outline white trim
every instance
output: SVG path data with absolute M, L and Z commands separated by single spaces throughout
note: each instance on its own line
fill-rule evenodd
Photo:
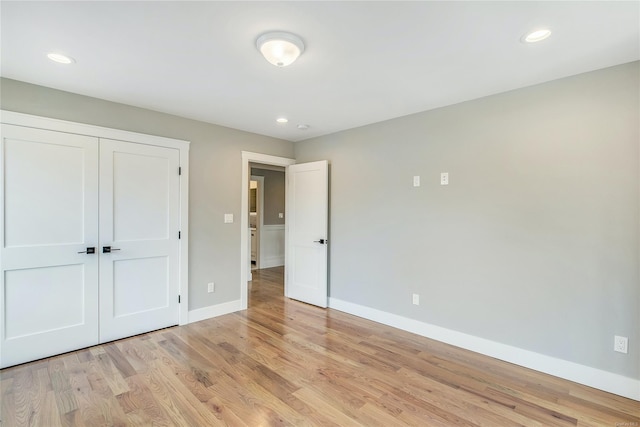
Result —
M 189 241 L 189 157 L 189 145 L 180 149 L 180 165 L 181 169 L 180 184 L 180 217 L 179 221 L 180 233 L 180 239 L 179 254 L 180 258 L 179 265 L 179 281 L 180 303 L 179 325 L 185 325 L 189 323 L 189 265 L 188 261 Z
M 102 138 L 118 140 L 171 148 L 188 149 L 190 142 L 188 141 L 127 131 L 80 123 L 26 114 L 3 110 L 0 110 L 0 122 L 14 125 L 45 129 Z
M 188 324 L 188 265 L 189 227 L 188 223 L 189 191 L 189 141 L 175 139 L 85 124 L 3 110 L 0 110 L 0 122 L 8 124 L 89 136 L 105 139 L 109 139 L 156 146 L 177 149 L 179 150 L 180 167 L 183 169 L 180 181 L 180 203 L 179 224 L 181 235 L 179 252 L 180 256 L 179 265 L 179 291 L 181 298 L 179 310 L 179 325 Z
M 329 298 L 329 307 L 344 312 L 436 340 L 541 372 L 635 400 L 640 401 L 640 380 L 633 379 L 628 377 L 526 350 L 459 332 L 379 310 L 334 298 Z
M 240 300 L 235 300 L 233 301 L 227 302 L 189 311 L 188 316 L 189 323 L 192 323 L 227 314 L 242 310 L 240 309 Z
M 251 152 L 241 151 L 242 165 L 241 194 L 241 221 L 240 225 L 241 229 L 240 268 L 240 289 L 241 293 L 240 306 L 239 310 L 245 310 L 248 306 L 248 272 L 246 267 L 246 263 L 248 255 L 248 244 L 249 240 L 248 227 L 248 212 L 249 208 L 248 203 L 249 178 L 250 172 L 249 163 L 255 163 L 279 166 L 285 167 L 295 163 L 294 159 L 275 156 Z M 286 262 L 285 264 L 285 282 L 286 280 Z M 285 174 L 285 187 L 287 181 Z
M 285 224 L 267 224 L 262 226 L 267 230 L 274 231 L 281 230 L 285 230 Z

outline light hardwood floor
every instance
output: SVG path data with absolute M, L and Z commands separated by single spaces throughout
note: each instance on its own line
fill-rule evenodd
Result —
M 282 268 L 254 271 L 249 310 L 179 327 L 170 328 L 2 370 L 0 374 L 1 426 L 212 426 L 222 425 L 255 426 L 305 425 L 372 426 L 587 426 L 640 427 L 640 403 L 536 372 L 329 309 L 325 310 L 283 298 Z

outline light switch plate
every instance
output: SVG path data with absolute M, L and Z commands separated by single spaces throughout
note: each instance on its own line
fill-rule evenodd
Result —
M 234 219 L 233 218 L 233 214 L 224 214 L 224 223 L 233 223 Z
M 280 219 L 284 218 L 284 214 L 282 213 L 278 213 L 278 218 Z
M 414 176 L 413 179 L 413 186 L 415 187 L 419 187 L 420 185 L 420 176 Z

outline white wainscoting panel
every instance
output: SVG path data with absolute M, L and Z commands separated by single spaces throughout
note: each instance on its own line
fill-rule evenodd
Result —
M 280 266 L 283 266 L 285 261 L 285 224 L 281 225 L 263 225 L 260 234 L 260 268 L 268 268 Z

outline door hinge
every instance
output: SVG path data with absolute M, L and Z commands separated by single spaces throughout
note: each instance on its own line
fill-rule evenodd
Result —
M 178 295 L 178 303 L 181 303 L 181 297 L 182 296 Z
M 178 170 L 178 174 L 181 175 L 181 167 L 179 167 Z
M 178 239 L 181 239 L 181 231 L 179 231 L 178 234 Z

